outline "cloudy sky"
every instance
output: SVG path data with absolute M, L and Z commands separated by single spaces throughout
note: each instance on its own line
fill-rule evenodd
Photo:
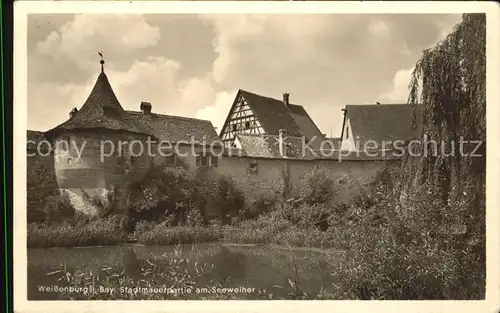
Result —
M 395 15 L 209 15 L 120 15 L 112 14 L 45 15 L 35 14 L 28 17 L 28 128 L 35 130 L 47 130 L 66 120 L 72 107 L 81 107 L 89 93 L 100 70 L 98 51 L 104 51 L 105 70 L 119 100 L 125 109 L 138 111 L 141 100 L 152 102 L 154 112 L 208 119 L 220 130 L 237 90 L 241 89 L 280 99 L 285 91 L 290 93 L 290 101 L 305 107 L 322 132 L 339 136 L 342 118 L 341 108 L 346 104 L 407 102 L 409 76 L 423 49 L 431 47 L 445 36 L 462 19 L 460 15 L 419 14 Z

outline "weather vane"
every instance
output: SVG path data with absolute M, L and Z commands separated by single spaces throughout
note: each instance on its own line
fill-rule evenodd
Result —
M 104 66 L 105 62 L 103 58 L 103 54 L 102 50 L 99 52 L 98 53 L 101 58 L 100 62 L 101 66 L 101 72 L 105 71 L 104 70 Z

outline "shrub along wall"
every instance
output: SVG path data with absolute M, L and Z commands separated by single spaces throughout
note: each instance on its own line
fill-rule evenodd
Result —
M 193 173 L 180 166 L 176 167 L 153 166 L 144 180 L 132 187 L 130 208 L 131 226 L 142 220 L 163 222 L 173 226 L 182 225 L 191 225 L 196 226 L 207 225 L 210 219 L 214 217 L 220 219 L 223 224 L 229 224 L 232 218 L 240 217 L 245 207 L 245 200 L 244 195 L 230 178 L 217 175 L 203 168 Z
M 372 183 L 380 170 L 386 168 L 391 171 L 398 168 L 400 164 L 399 160 L 344 160 L 340 162 L 336 160 L 307 161 L 303 160 L 238 157 L 222 157 L 218 167 L 214 169 L 217 174 L 231 178 L 245 195 L 248 205 L 256 205 L 262 198 L 269 199 L 282 197 L 287 198 L 300 196 L 303 189 L 306 175 L 318 168 L 325 169 L 323 173 L 336 183 L 335 196 L 330 198 L 332 204 L 346 203 L 356 199 L 363 193 L 363 186 Z
M 45 217 L 46 206 L 53 202 L 53 197 L 57 196 L 59 192 L 55 175 L 53 154 L 49 154 L 45 156 L 36 155 L 30 156 L 29 155 L 35 152 L 32 147 L 26 151 L 28 151 L 27 162 L 27 218 L 28 222 L 44 221 Z

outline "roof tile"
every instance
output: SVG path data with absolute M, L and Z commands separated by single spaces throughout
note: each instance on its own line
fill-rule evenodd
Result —
M 158 114 L 154 113 L 149 113 L 143 114 L 142 112 L 126 111 L 127 114 L 132 121 L 148 131 L 156 135 L 160 141 L 179 142 L 192 142 L 190 141 L 201 142 L 205 141 L 208 144 L 219 139 L 218 138 L 217 132 L 210 121 L 184 117 Z
M 412 125 L 411 106 L 407 104 L 380 104 L 378 105 L 346 105 L 346 114 L 349 120 L 353 137 L 356 139 L 359 135 L 359 144 L 361 148 L 367 141 L 372 140 L 378 143 L 385 141 L 407 140 L 411 133 Z

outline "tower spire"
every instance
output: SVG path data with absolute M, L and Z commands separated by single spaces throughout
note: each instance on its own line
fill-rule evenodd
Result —
M 103 54 L 102 50 L 99 52 L 98 53 L 101 58 L 100 62 L 101 66 L 101 72 L 104 72 L 104 66 L 105 62 L 103 58 Z

